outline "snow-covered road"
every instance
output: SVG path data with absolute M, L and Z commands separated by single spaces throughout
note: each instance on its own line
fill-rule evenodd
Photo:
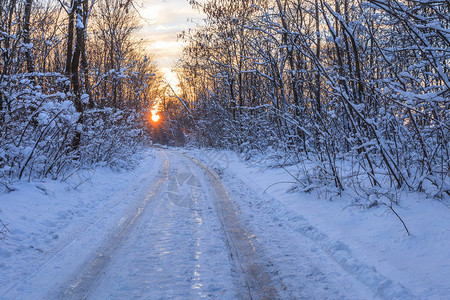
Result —
M 276 298 L 276 292 L 257 255 L 257 249 L 251 246 L 251 240 L 242 234 L 251 236 L 251 232 L 242 227 L 235 209 L 230 204 L 223 188 L 213 174 L 189 158 L 171 151 L 159 151 L 164 162 L 151 191 L 139 207 L 130 215 L 122 219 L 112 235 L 98 251 L 96 256 L 85 265 L 59 297 L 66 299 L 119 299 L 142 298 L 151 299 L 170 298 L 187 299 L 207 297 L 242 298 Z
M 125 200 L 120 200 L 90 225 L 66 241 L 40 265 L 22 280 L 13 283 L 1 294 L 0 299 L 120 299 L 141 298 L 145 299 L 174 298 L 277 298 L 277 291 L 253 241 L 254 237 L 250 229 L 244 227 L 239 214 L 219 181 L 212 172 L 200 163 L 174 151 L 160 150 L 153 166 L 157 171 L 130 186 L 129 190 L 136 190 L 141 186 L 146 186 L 138 192 L 123 195 Z
M 87 226 L 76 226 L 78 231 L 69 238 L 62 238 L 53 251 L 48 252 L 46 257 L 24 274 L 22 279 L 19 275 L 0 291 L 0 299 L 195 299 L 202 298 L 225 299 L 271 299 L 284 298 L 321 299 L 372 299 L 376 298 L 368 288 L 346 271 L 310 239 L 295 232 L 281 220 L 256 215 L 247 205 L 259 196 L 242 182 L 227 180 L 226 187 L 215 173 L 198 161 L 174 150 L 160 149 L 154 152 L 155 158 L 150 171 L 137 181 L 130 182 L 126 191 L 119 191 L 115 201 Z

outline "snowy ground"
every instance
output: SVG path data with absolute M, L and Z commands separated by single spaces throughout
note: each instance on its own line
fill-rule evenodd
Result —
M 137 158 L 143 162 L 132 172 L 121 173 L 115 172 L 108 168 L 101 168 L 82 174 L 76 174 L 65 183 L 51 181 L 24 183 L 17 186 L 14 192 L 0 194 L 0 217 L 10 230 L 7 239 L 0 241 L 0 299 L 32 298 L 36 299 L 44 298 L 50 286 L 62 283 L 86 256 L 94 254 L 102 241 L 98 237 L 105 234 L 105 230 L 109 228 L 122 217 L 135 199 L 146 192 L 146 183 L 150 183 L 158 171 L 161 161 L 150 151 Z M 56 272 L 52 267 L 59 268 Z
M 306 251 L 325 253 L 343 269 L 361 282 L 376 296 L 389 299 L 449 299 L 450 291 L 450 216 L 449 199 L 440 200 L 428 199 L 421 194 L 413 193 L 400 195 L 400 206 L 395 208 L 406 224 L 412 235 L 407 235 L 399 219 L 392 213 L 388 212 L 384 206 L 362 209 L 352 206 L 349 197 L 331 197 L 322 190 L 309 193 L 288 192 L 292 187 L 292 178 L 282 168 L 272 167 L 274 162 L 263 157 L 244 162 L 234 153 L 227 151 L 207 150 L 189 150 L 188 153 L 199 158 L 218 172 L 241 208 L 264 244 L 271 245 L 267 248 L 284 281 L 294 287 L 293 296 L 302 298 L 335 299 L 340 297 L 319 294 L 322 288 L 326 289 L 325 280 L 318 279 L 323 271 L 327 275 L 334 274 L 335 270 L 318 268 L 318 276 L 312 276 L 319 284 L 303 279 L 310 279 L 312 271 L 306 271 L 302 263 Z M 339 277 L 332 275 L 330 280 L 335 280 Z M 291 167 L 291 173 L 295 174 L 295 167 Z M 306 272 L 298 277 L 296 272 Z M 336 282 L 330 282 L 331 287 L 336 286 Z M 296 243 L 303 243 L 307 246 L 302 247 Z M 322 259 L 311 259 L 317 262 Z M 286 255 L 281 258 L 281 252 Z
M 450 292 L 450 216 L 448 207 L 441 202 L 410 194 L 398 210 L 413 235 L 407 237 L 397 218 L 380 207 L 362 210 L 352 207 L 344 208 L 350 203 L 344 199 L 324 200 L 321 194 L 287 193 L 292 184 L 271 184 L 292 181 L 282 168 L 268 168 L 269 162 L 242 162 L 234 153 L 221 151 L 153 149 L 141 154 L 139 166 L 134 171 L 114 172 L 107 168 L 97 168 L 94 174 L 88 173 L 71 178 L 65 183 L 51 181 L 19 184 L 14 192 L 0 194 L 0 218 L 9 228 L 8 238 L 0 241 L 0 299 L 47 299 L 52 298 L 75 299 L 111 299 L 210 298 L 219 299 L 250 298 L 349 299 L 446 299 Z M 180 152 L 199 159 L 218 173 L 220 180 L 200 163 L 185 156 Z

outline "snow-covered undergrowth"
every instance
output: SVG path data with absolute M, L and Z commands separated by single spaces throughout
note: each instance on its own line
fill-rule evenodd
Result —
M 232 6 L 233 0 L 206 9 L 207 25 L 197 28 L 197 34 L 188 37 L 181 70 L 187 74 L 183 87 L 197 93 L 186 93 L 195 122 L 183 121 L 189 129 L 190 140 L 202 146 L 243 151 L 265 151 L 270 147 L 283 153 L 279 156 L 282 163 L 300 163 L 307 160 L 298 179 L 299 185 L 306 189 L 319 185 L 334 185 L 339 192 L 351 189 L 361 194 L 369 189 L 387 195 L 385 187 L 425 192 L 429 195 L 441 197 L 450 195 L 449 177 L 450 157 L 449 95 L 448 62 L 448 17 L 438 11 L 448 11 L 447 1 L 415 1 L 409 5 L 397 0 L 384 1 L 371 0 L 359 2 L 348 11 L 337 2 L 334 6 L 326 2 L 320 10 L 314 3 L 288 1 L 281 5 L 279 1 L 263 6 Z M 244 34 L 233 40 L 218 30 L 221 26 Z M 224 10 L 234 15 L 229 19 L 221 17 Z M 189 80 L 200 75 L 204 76 L 198 80 Z M 240 49 L 236 54 L 228 49 Z
M 0 190 L 12 190 L 15 182 L 22 180 L 30 180 L 47 178 L 64 180 L 72 176 L 78 170 L 92 167 L 98 164 L 107 164 L 113 167 L 117 166 L 121 167 L 126 166 L 127 157 L 136 152 L 144 137 L 142 122 L 142 116 L 134 111 L 105 108 L 86 109 L 82 116 L 76 110 L 68 94 L 60 92 L 53 92 L 33 83 L 29 77 L 15 76 L 2 86 L 2 91 L 9 100 L 8 107 L 0 115 Z M 64 81 L 64 77 L 55 75 L 57 80 Z M 80 141 L 76 140 L 79 133 Z M 90 98 L 86 95 L 83 99 Z
M 320 186 L 320 182 L 311 179 L 308 187 L 306 179 L 299 178 L 297 174 L 313 174 L 314 169 L 311 163 L 287 163 L 266 155 L 254 155 L 251 159 L 243 160 L 242 156 L 230 151 L 206 150 L 189 150 L 189 154 L 197 157 L 215 169 L 233 192 L 245 194 L 242 187 L 248 186 L 259 197 L 250 199 L 236 195 L 236 199 L 242 209 L 252 220 L 253 225 L 261 229 L 260 235 L 265 233 L 270 222 L 286 228 L 285 237 L 277 236 L 289 244 L 294 234 L 309 237 L 320 248 L 374 292 L 383 298 L 392 299 L 445 299 L 450 293 L 450 286 L 447 281 L 450 276 L 450 200 L 447 196 L 442 199 L 427 197 L 427 193 L 413 192 L 387 187 L 369 190 L 360 187 L 352 189 L 348 187 L 339 193 L 332 184 Z M 409 237 L 401 221 L 405 223 L 411 235 Z M 390 208 L 393 199 L 397 204 Z
M 16 182 L 12 187 L 14 191 L 8 192 L 4 191 L 0 192 L 0 218 L 9 230 L 0 242 L 0 296 L 21 282 L 41 266 L 49 261 L 72 242 L 81 236 L 91 227 L 99 226 L 104 223 L 104 228 L 100 235 L 107 233 L 107 222 L 118 222 L 135 198 L 138 198 L 140 191 L 149 187 L 145 181 L 158 171 L 159 167 L 151 150 L 139 152 L 128 158 L 129 170 L 98 166 L 87 170 L 80 170 L 63 182 L 51 180 L 47 178 Z M 102 239 L 98 236 L 93 238 L 91 244 L 99 243 Z M 90 249 L 78 249 L 81 258 Z M 72 257 L 68 263 L 75 263 L 79 258 Z M 49 285 L 53 279 L 49 273 Z M 70 268 L 65 272 L 71 272 Z M 106 217 L 106 221 L 101 220 Z

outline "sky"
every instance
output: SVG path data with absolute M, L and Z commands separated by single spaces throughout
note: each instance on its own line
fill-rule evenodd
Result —
M 142 17 L 146 20 L 143 24 L 141 31 L 144 38 L 150 41 L 149 46 L 149 51 L 154 55 L 158 65 L 168 81 L 173 85 L 177 84 L 176 75 L 170 70 L 174 67 L 177 60 L 181 55 L 183 43 L 177 39 L 177 35 L 190 28 L 196 27 L 194 22 L 202 18 L 202 14 L 191 7 L 187 0 L 142 0 L 142 7 L 139 11 Z

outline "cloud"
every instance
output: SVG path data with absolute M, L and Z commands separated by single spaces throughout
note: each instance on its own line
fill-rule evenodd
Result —
M 199 20 L 203 18 L 202 14 L 191 7 L 187 0 L 144 0 L 140 14 L 148 21 L 143 24 L 141 31 L 141 36 L 150 42 L 148 49 L 154 56 L 158 65 L 167 75 L 169 70 L 174 67 L 176 62 L 182 53 L 183 42 L 178 39 L 178 35 L 190 28 L 196 27 L 194 22 L 188 20 Z M 172 76 L 174 74 L 170 74 L 166 76 Z

